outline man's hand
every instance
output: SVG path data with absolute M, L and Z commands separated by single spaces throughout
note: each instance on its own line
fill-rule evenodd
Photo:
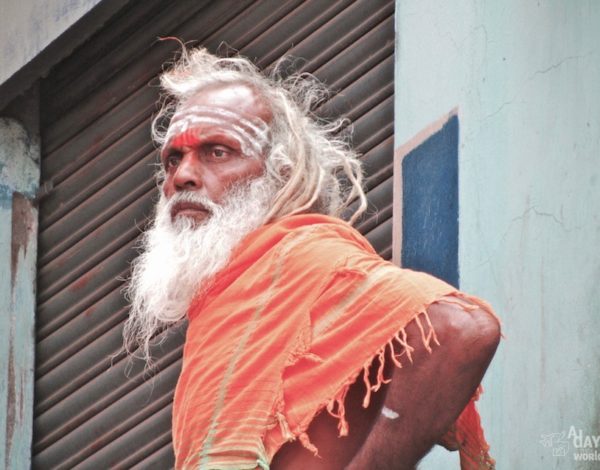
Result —
M 414 348 L 412 365 L 404 361 L 405 366 L 401 369 L 388 367 L 387 377 L 393 373 L 392 381 L 387 388 L 382 410 L 365 441 L 347 468 L 348 470 L 377 469 L 393 469 L 397 470 L 412 469 L 448 429 L 466 406 L 480 382 L 494 354 L 500 340 L 500 327 L 497 320 L 486 312 L 478 308 L 469 312 L 456 305 L 441 302 L 434 304 L 427 310 L 441 346 L 434 346 L 431 354 L 427 352 L 421 341 L 421 333 L 414 321 L 406 327 L 409 344 Z

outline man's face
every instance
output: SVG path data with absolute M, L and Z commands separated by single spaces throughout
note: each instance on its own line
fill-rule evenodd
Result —
M 262 175 L 264 171 L 264 159 L 268 144 L 269 124 L 271 120 L 271 112 L 261 98 L 252 88 L 242 84 L 219 84 L 204 89 L 182 104 L 172 118 L 161 154 L 161 160 L 166 176 L 162 188 L 165 198 L 169 200 L 178 193 L 191 192 L 204 196 L 218 204 L 223 202 L 228 191 L 234 185 Z M 210 215 L 208 208 L 197 202 L 176 202 L 171 209 L 172 221 L 179 217 L 189 217 L 200 223 Z

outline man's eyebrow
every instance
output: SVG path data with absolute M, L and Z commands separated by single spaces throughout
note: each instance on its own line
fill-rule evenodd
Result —
M 164 143 L 159 150 L 159 158 L 161 162 L 162 163 L 163 163 L 165 159 L 169 156 L 169 154 L 173 149 L 173 148 L 170 143 Z

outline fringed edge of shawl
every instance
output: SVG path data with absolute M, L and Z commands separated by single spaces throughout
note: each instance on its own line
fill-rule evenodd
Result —
M 378 350 L 369 358 L 361 368 L 346 381 L 335 395 L 326 405 L 327 412 L 338 420 L 338 428 L 339 436 L 348 436 L 349 426 L 345 416 L 345 399 L 351 385 L 355 382 L 362 371 L 362 377 L 366 390 L 362 405 L 365 408 L 369 406 L 372 393 L 377 392 L 381 386 L 390 382 L 392 378 L 386 379 L 383 375 L 388 347 L 393 364 L 399 368 L 403 367 L 402 361 L 413 363 L 412 353 L 414 349 L 407 340 L 406 326 L 414 321 L 420 330 L 422 344 L 429 353 L 433 353 L 432 344 L 440 345 L 427 311 L 430 306 L 436 303 L 444 303 L 456 305 L 469 312 L 480 308 L 492 316 L 500 323 L 500 321 L 488 303 L 476 297 L 465 294 L 459 291 L 454 291 L 426 305 L 419 311 Z M 490 447 L 485 439 L 478 412 L 475 404 L 483 390 L 480 385 L 468 404 L 442 439 L 443 445 L 459 451 L 462 470 L 491 470 L 495 468 L 495 461 L 489 454 Z M 309 440 L 305 432 L 298 437 L 305 447 L 318 456 L 316 447 Z M 369 376 L 370 368 L 377 357 L 379 364 L 376 380 L 372 385 Z M 396 348 L 401 348 L 398 353 Z

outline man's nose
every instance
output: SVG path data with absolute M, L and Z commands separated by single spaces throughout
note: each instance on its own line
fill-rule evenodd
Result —
M 203 184 L 202 181 L 202 171 L 201 166 L 193 154 L 188 153 L 183 156 L 178 165 L 173 178 L 175 189 L 179 191 L 190 190 L 196 190 L 201 188 Z

